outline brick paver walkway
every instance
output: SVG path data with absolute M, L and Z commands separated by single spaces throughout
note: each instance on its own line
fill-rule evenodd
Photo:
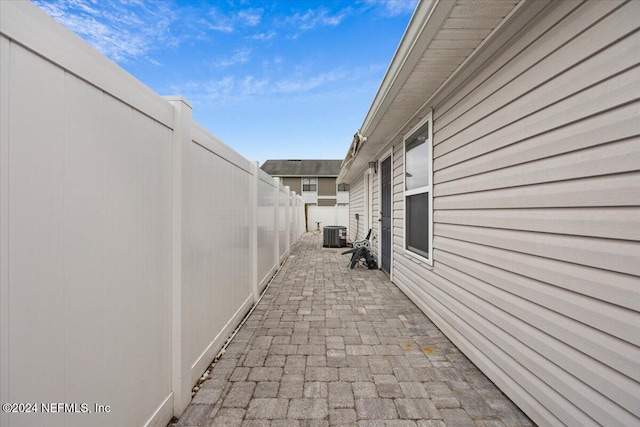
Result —
M 349 258 L 339 249 L 323 249 L 320 235 L 308 233 L 295 244 L 287 261 L 258 305 L 215 366 L 176 426 L 349 426 L 440 427 L 464 426 L 475 427 L 528 426 L 534 425 L 514 404 L 499 391 L 381 271 L 361 268 L 349 270 L 346 265 Z

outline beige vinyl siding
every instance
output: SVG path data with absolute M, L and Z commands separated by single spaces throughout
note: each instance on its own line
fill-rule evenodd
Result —
M 336 178 L 318 177 L 318 196 L 336 196 Z
M 379 257 L 380 253 L 381 213 L 381 194 L 380 170 L 381 166 L 379 161 L 378 166 L 378 172 L 373 176 L 372 183 L 372 227 L 371 244 L 372 251 L 379 266 L 380 262 Z M 393 236 L 393 229 L 392 234 Z
M 402 144 L 396 144 L 394 156 L 394 280 L 480 368 L 540 425 L 623 426 L 640 425 L 640 94 L 640 34 L 637 30 L 640 2 L 566 2 L 555 2 L 445 100 L 434 100 L 434 264 L 433 269 L 404 254 L 404 236 L 402 216 Z
M 317 204 L 319 206 L 335 206 L 336 202 L 336 200 L 334 199 L 318 199 Z
M 393 244 L 394 258 L 396 253 L 404 253 L 405 244 L 404 239 L 404 188 L 405 184 L 404 179 L 404 151 L 403 142 L 396 144 L 393 148 L 393 182 L 394 186 L 393 207 Z
M 356 239 L 356 231 L 358 234 L 357 239 L 361 239 L 366 235 L 366 231 L 363 232 L 365 222 L 364 219 L 365 212 L 364 199 L 364 181 L 361 179 L 356 179 L 355 182 L 350 183 L 349 200 L 349 211 L 348 234 L 348 240 L 352 242 Z M 357 213 L 360 219 L 356 221 L 355 214 Z
M 302 193 L 302 179 L 299 177 L 285 177 L 281 179 L 284 186 L 288 186 L 290 187 L 290 191 L 294 191 L 299 195 L 303 194 Z

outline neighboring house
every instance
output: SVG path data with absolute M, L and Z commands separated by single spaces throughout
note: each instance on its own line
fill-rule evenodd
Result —
M 360 130 L 344 161 L 338 182 L 350 185 L 350 234 L 355 230 L 358 213 L 360 229 L 373 227 L 374 251 L 393 282 L 411 298 L 470 359 L 539 425 L 622 426 L 640 425 L 640 35 L 640 1 L 459 1 L 420 1 Z M 441 354 L 438 363 L 457 363 Z
M 344 205 L 348 204 L 348 185 L 336 185 L 336 179 L 340 171 L 341 160 L 267 160 L 260 168 L 270 175 L 281 179 L 283 184 L 303 197 L 304 202 L 309 205 L 326 206 Z

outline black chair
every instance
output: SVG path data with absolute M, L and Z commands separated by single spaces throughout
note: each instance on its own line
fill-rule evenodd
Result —
M 352 254 L 352 255 L 348 264 L 349 268 L 352 269 L 357 265 L 360 260 L 364 259 L 364 264 L 367 268 L 372 269 L 377 268 L 377 264 L 370 250 L 370 241 L 369 241 L 372 231 L 370 228 L 365 239 L 354 242 L 353 249 L 346 251 L 342 253 L 343 255 L 348 254 Z
M 370 242 L 369 240 L 373 229 L 369 229 L 368 233 L 364 239 L 354 242 L 353 246 L 354 250 L 356 248 L 364 247 L 369 250 L 370 250 Z

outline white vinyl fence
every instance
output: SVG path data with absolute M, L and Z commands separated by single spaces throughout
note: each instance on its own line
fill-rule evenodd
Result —
M 303 229 L 305 211 L 300 198 L 192 121 L 190 103 L 178 97 L 163 99 L 53 20 L 29 2 L 0 2 L 0 402 L 39 404 L 39 413 L 0 413 L 1 426 L 166 426 L 172 416 L 181 414 L 191 399 L 191 388 L 258 297 Z M 94 405 L 102 405 L 103 412 L 96 414 Z
M 319 228 L 321 232 L 325 226 L 341 226 L 348 227 L 349 223 L 349 207 L 345 205 L 325 206 L 312 206 L 307 206 L 307 231 L 316 231 L 318 227 L 318 222 L 320 222 Z

